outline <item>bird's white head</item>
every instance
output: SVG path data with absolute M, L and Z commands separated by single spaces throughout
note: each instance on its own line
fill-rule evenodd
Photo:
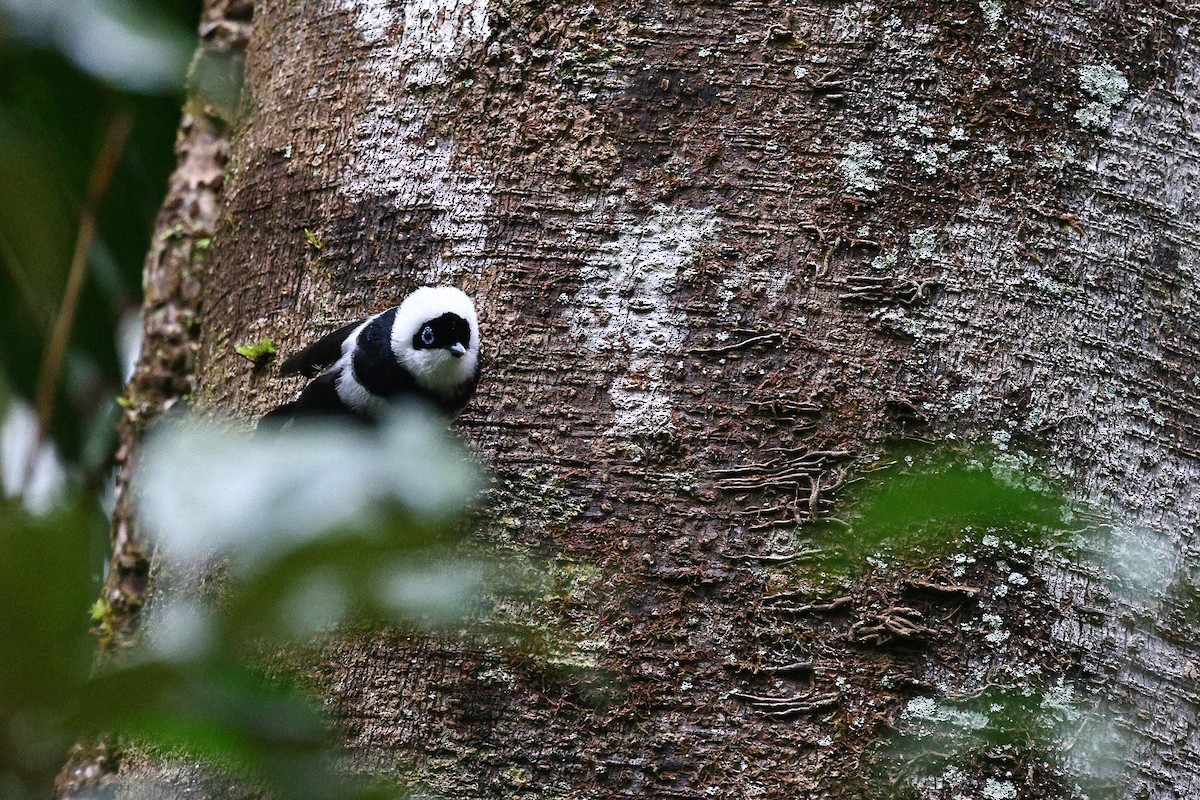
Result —
M 479 364 L 479 327 L 474 304 L 466 294 L 456 287 L 420 287 L 405 298 L 398 308 L 392 330 L 392 349 L 398 360 L 426 391 L 441 395 L 449 395 L 477 377 Z

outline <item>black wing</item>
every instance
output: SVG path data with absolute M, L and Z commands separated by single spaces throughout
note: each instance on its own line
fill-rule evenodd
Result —
M 261 430 L 279 430 L 291 423 L 306 419 L 349 416 L 356 416 L 342 401 L 336 390 L 337 373 L 330 372 L 320 376 L 305 387 L 297 400 L 280 405 L 260 418 L 257 428 Z
M 284 361 L 280 367 L 280 373 L 286 375 L 299 373 L 307 377 L 314 377 L 331 365 L 340 357 L 343 343 L 353 330 L 366 320 L 358 320 L 342 327 L 325 336 Z

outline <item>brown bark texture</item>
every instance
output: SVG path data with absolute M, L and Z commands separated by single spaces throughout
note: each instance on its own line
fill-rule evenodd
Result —
M 474 537 L 491 548 L 546 563 L 551 579 L 542 597 L 508 613 L 542 624 L 554 645 L 537 654 L 482 638 L 385 632 L 338 637 L 304 666 L 335 709 L 359 770 L 397 774 L 450 797 L 845 797 L 906 791 L 922 797 L 1196 797 L 1200 792 L 1197 504 L 1200 322 L 1200 10 L 1188 3 L 1090 0 L 958 3 L 685 2 L 473 0 L 260 0 L 254 6 L 240 116 L 232 131 L 219 220 L 193 278 L 195 404 L 250 417 L 297 393 L 300 384 L 251 367 L 233 348 L 268 335 L 287 352 L 426 283 L 456 283 L 477 299 L 483 329 L 484 379 L 458 426 L 496 478 Z M 794 570 L 815 517 L 836 515 L 843 486 L 886 455 L 888 439 L 984 442 L 1018 466 L 1037 460 L 1108 524 L 1076 560 L 985 540 L 914 567 L 877 568 L 830 597 Z M 866 768 L 924 709 L 998 688 L 1074 702 L 1087 719 L 1036 747 L 881 791 Z
M 121 399 L 125 412 L 119 422 L 117 460 L 121 468 L 116 482 L 112 534 L 112 554 L 103 592 L 114 613 L 117 628 L 101 644 L 127 643 L 137 614 L 147 600 L 150 563 L 147 545 L 135 532 L 130 487 L 136 474 L 136 451 L 142 434 L 152 422 L 194 393 L 196 360 L 201 326 L 200 308 L 203 262 L 220 218 L 230 144 L 229 121 L 233 113 L 228 104 L 216 105 L 194 91 L 183 112 L 176 143 L 177 167 L 172 175 L 143 270 L 143 343 L 135 371 Z M 193 64 L 193 77 L 212 60 L 220 60 L 226 76 L 239 72 L 249 36 L 253 5 L 247 0 L 214 0 L 206 4 L 199 28 L 201 40 Z

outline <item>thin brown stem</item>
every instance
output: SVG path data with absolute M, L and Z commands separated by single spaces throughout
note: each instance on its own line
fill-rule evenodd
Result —
M 54 402 L 61 380 L 62 369 L 75 320 L 80 296 L 86 275 L 87 259 L 96 231 L 98 209 L 108 189 L 132 126 L 132 118 L 127 112 L 120 112 L 110 121 L 103 144 L 91 174 L 86 197 L 80 212 L 80 221 L 74 250 L 61 303 L 56 316 L 53 329 L 42 360 L 35 397 L 35 408 L 37 415 L 37 435 L 31 447 L 22 484 L 22 490 L 29 485 L 35 467 L 40 446 L 47 433 L 54 408 Z

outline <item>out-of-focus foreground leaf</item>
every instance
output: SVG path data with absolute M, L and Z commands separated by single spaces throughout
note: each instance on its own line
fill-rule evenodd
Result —
M 1071 683 L 1063 682 L 1035 682 L 1019 687 L 994 687 L 959 698 L 913 697 L 900 713 L 900 728 L 882 746 L 878 763 L 881 797 L 917 796 L 917 786 L 927 790 L 922 796 L 984 797 L 989 798 L 1018 797 L 1010 765 L 1020 763 L 1035 771 L 1045 784 L 1047 796 L 1117 797 L 1121 739 L 1113 723 L 1113 710 L 1088 693 L 1079 693 Z
M 450 533 L 480 487 L 474 464 L 453 444 L 438 420 L 412 407 L 393 416 L 380 429 L 354 424 L 310 425 L 277 433 L 251 435 L 206 424 L 184 423 L 166 426 L 148 440 L 140 509 L 145 529 L 157 532 L 163 557 L 186 571 L 223 563 L 229 589 L 224 597 L 228 623 L 255 637 L 304 637 L 354 616 L 367 615 L 389 621 L 434 623 L 460 618 L 483 577 L 480 567 L 453 554 L 454 538 Z
M 106 522 L 95 509 L 85 510 L 82 504 L 35 518 L 15 504 L 0 506 L 0 588 L 6 601 L 0 604 L 0 625 L 8 643 L 0 667 L 0 795 L 9 800 L 50 797 L 55 775 L 63 768 L 68 748 L 77 741 L 99 734 L 121 734 L 156 747 L 209 758 L 216 765 L 248 776 L 285 796 L 297 798 L 357 797 L 360 790 L 332 768 L 336 750 L 316 706 L 305 696 L 243 661 L 234 659 L 228 643 L 217 642 L 194 659 L 171 659 L 152 652 L 140 652 L 93 667 L 96 641 L 88 632 L 88 610 L 98 585 L 89 576 L 88 541 Z
M 312 699 L 261 667 L 264 655 L 362 618 L 393 624 L 441 624 L 471 613 L 484 570 L 454 554 L 455 531 L 480 482 L 475 467 L 435 419 L 410 410 L 380 428 L 333 426 L 255 435 L 197 423 L 167 424 L 150 438 L 141 468 L 142 520 L 159 534 L 165 584 L 147 610 L 140 646 L 93 662 L 94 640 L 87 633 L 88 615 L 102 624 L 106 613 L 89 573 L 87 541 L 105 521 L 94 511 L 71 511 L 38 518 L 8 506 L 0 519 L 0 585 L 7 599 L 0 607 L 0 624 L 15 644 L 0 665 L 0 793 L 13 798 L 45 796 L 70 744 L 86 737 L 112 733 L 149 751 L 198 758 L 285 798 L 341 798 L 382 796 L 335 769 L 339 751 Z
M 168 91 L 177 86 L 191 51 L 193 38 L 152 3 L 114 0 L 0 0 L 0 10 L 8 33 L 31 44 L 52 47 L 81 71 L 94 79 L 130 92 L 151 92 Z
M 1047 542 L 1061 536 L 1072 513 L 1066 499 L 1040 472 L 1032 458 L 1018 452 L 944 449 L 899 453 L 890 464 L 867 475 L 844 493 L 839 520 L 814 527 L 811 540 L 821 549 L 813 565 L 828 576 L 842 577 L 863 572 L 874 560 L 910 563 L 949 552 L 962 543 L 965 532 L 990 532 L 1021 543 Z

